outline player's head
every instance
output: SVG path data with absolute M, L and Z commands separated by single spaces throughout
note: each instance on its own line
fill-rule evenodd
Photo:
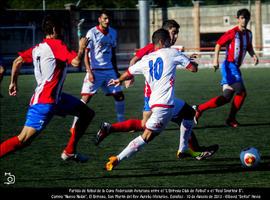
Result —
M 171 46 L 170 40 L 170 36 L 168 31 L 162 28 L 160 29 L 159 29 L 153 33 L 152 38 L 152 43 L 156 46 L 160 48 L 169 47 Z
M 174 45 L 178 37 L 179 29 L 180 29 L 180 25 L 174 20 L 165 20 L 162 25 L 162 28 L 169 31 L 170 36 L 171 40 L 171 44 Z
M 100 26 L 102 27 L 100 28 L 107 29 L 109 27 L 110 19 L 110 15 L 109 11 L 105 10 L 106 9 L 102 9 L 99 13 L 98 21 Z
M 59 38 L 61 35 L 62 27 L 60 22 L 57 18 L 57 17 L 50 15 L 46 15 L 48 16 L 45 16 L 42 22 L 42 30 L 45 35 L 46 36 L 50 35 L 55 38 Z
M 237 17 L 239 26 L 244 27 L 242 28 L 246 28 L 247 25 L 250 19 L 251 14 L 250 13 L 248 9 L 244 8 L 245 9 L 241 9 L 237 11 Z

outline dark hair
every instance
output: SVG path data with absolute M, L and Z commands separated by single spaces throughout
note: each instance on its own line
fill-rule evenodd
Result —
M 98 16 L 99 17 L 101 17 L 102 14 L 104 14 L 108 16 L 110 19 L 111 15 L 110 11 L 106 10 L 107 9 L 103 9 L 99 11 Z
M 45 35 L 48 35 L 53 34 L 53 28 L 55 29 L 56 33 L 60 34 L 61 32 L 61 24 L 59 20 L 58 21 L 57 17 L 50 15 L 46 15 L 48 16 L 45 16 L 42 22 L 42 30 Z
M 153 33 L 152 38 L 152 43 L 155 44 L 159 44 L 157 43 L 161 40 L 165 42 L 169 37 L 170 39 L 170 35 L 168 31 L 162 28 L 160 29 L 159 29 Z
M 248 9 L 244 8 L 245 9 L 241 9 L 237 11 L 237 18 L 240 18 L 238 17 L 243 16 L 245 18 L 250 19 L 251 14 L 250 13 Z
M 180 27 L 180 25 L 174 20 L 165 20 L 162 25 L 162 28 L 166 30 L 168 30 L 174 27 L 177 29 L 181 28 Z

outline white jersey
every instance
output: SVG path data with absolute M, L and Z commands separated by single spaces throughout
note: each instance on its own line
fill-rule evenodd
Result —
M 90 59 L 90 62 L 92 69 L 113 69 L 113 66 L 111 61 L 112 59 L 112 48 L 115 48 L 117 43 L 117 33 L 115 29 L 109 27 L 107 32 L 106 33 L 99 29 L 99 26 L 96 26 L 92 28 L 87 32 L 86 37 L 90 39 L 90 41 L 87 47 L 90 50 L 88 55 Z
M 163 107 L 167 108 L 174 107 L 174 87 L 176 68 L 187 67 L 190 63 L 190 59 L 176 49 L 168 48 L 164 48 L 149 54 L 145 56 L 139 61 L 134 65 L 129 67 L 128 71 L 131 75 L 138 74 L 143 74 L 147 83 L 148 83 L 152 92 L 151 93 L 149 103 L 150 108 L 157 107 Z

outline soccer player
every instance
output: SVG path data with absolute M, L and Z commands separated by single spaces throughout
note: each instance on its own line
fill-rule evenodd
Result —
M 116 30 L 109 26 L 110 20 L 109 14 L 107 10 L 100 10 L 98 21 L 100 24 L 90 29 L 85 36 L 90 39 L 90 41 L 86 49 L 84 60 L 86 71 L 87 72 L 84 79 L 82 88 L 81 93 L 81 101 L 87 104 L 90 100 L 95 94 L 100 87 L 107 96 L 113 96 L 115 101 L 115 108 L 117 116 L 117 121 L 124 121 L 124 112 L 125 108 L 124 97 L 121 86 L 116 87 L 108 86 L 109 79 L 116 79 L 119 75 L 118 69 L 116 63 L 116 56 L 115 52 L 117 40 L 117 34 Z M 75 123 L 78 119 L 75 116 L 73 124 L 71 128 L 71 132 L 73 132 Z
M 237 11 L 237 15 L 238 25 L 232 29 L 223 34 L 219 39 L 215 47 L 215 54 L 214 58 L 213 63 L 215 70 L 219 68 L 219 53 L 222 46 L 226 45 L 226 57 L 221 67 L 221 77 L 222 75 L 221 83 L 223 91 L 222 95 L 215 97 L 206 102 L 194 107 L 196 111 L 195 122 L 196 124 L 199 118 L 202 114 L 206 110 L 222 106 L 228 103 L 233 99 L 229 115 L 226 120 L 226 124 L 234 128 L 238 127 L 240 125 L 236 118 L 236 114 L 241 108 L 243 104 L 247 94 L 243 79 L 240 71 L 240 67 L 242 63 L 247 51 L 253 59 L 256 66 L 259 61 L 257 56 L 254 51 L 252 44 L 252 32 L 246 28 L 250 19 L 250 13 L 248 9 L 241 9 Z
M 78 53 L 69 50 L 62 40 L 60 39 L 61 29 L 61 24 L 53 16 L 46 16 L 43 21 L 42 26 L 45 37 L 43 41 L 35 46 L 23 52 L 19 52 L 19 56 L 13 62 L 11 77 L 11 81 L 9 87 L 9 96 L 16 96 L 18 92 L 18 86 L 17 82 L 20 68 L 23 63 L 33 63 L 35 78 L 37 82 L 37 86 L 31 99 L 24 126 L 20 134 L 5 141 L 0 144 L 0 157 L 2 157 L 9 153 L 27 145 L 43 130 L 55 114 L 61 116 L 69 115 L 78 116 L 79 118 L 75 125 L 76 132 L 71 135 L 68 143 L 60 156 L 64 160 L 73 160 L 81 162 L 86 162 L 88 158 L 76 152 L 77 143 L 87 128 L 95 113 L 77 98 L 62 92 L 62 89 L 66 74 L 67 68 L 66 63 L 70 64 L 75 67 L 79 66 L 85 49 L 88 42 L 87 38 L 80 38 Z
M 151 92 L 149 86 L 146 81 L 144 91 L 144 99 L 143 118 L 142 120 L 138 119 L 131 119 L 121 122 L 110 124 L 107 122 L 102 122 L 100 129 L 97 134 L 96 139 L 96 143 L 97 145 L 108 135 L 113 132 L 120 132 L 139 131 L 143 131 L 145 127 L 146 122 L 151 115 L 151 110 L 149 106 L 149 100 Z M 170 37 L 170 41 L 171 45 L 174 45 L 178 37 L 179 30 L 180 26 L 175 20 L 167 20 L 163 22 L 162 28 L 169 31 Z M 137 61 L 141 60 L 143 56 L 155 51 L 160 47 L 154 45 L 153 43 L 150 43 L 144 47 L 136 52 L 136 55 L 132 58 L 130 62 L 130 66 L 134 65 Z M 191 137 L 189 143 L 191 148 L 197 151 L 212 150 L 216 151 L 218 149 L 218 145 L 212 145 L 208 147 L 199 146 L 198 142 L 195 135 L 192 130 Z M 177 100 L 175 104 L 179 103 L 179 105 L 175 106 L 174 111 L 174 116 L 178 118 L 183 115 L 190 106 L 185 103 L 185 102 L 181 100 Z M 131 81 L 125 81 L 127 88 L 133 83 L 134 78 L 132 78 Z
M 1 92 L 1 82 L 2 82 L 5 70 L 5 68 L 3 64 L 3 62 L 1 56 L 0 57 L 0 92 Z M 0 94 L 0 97 L 3 97 L 1 93 Z
M 174 87 L 176 68 L 177 65 L 183 67 L 192 72 L 197 72 L 197 64 L 193 62 L 176 49 L 170 48 L 165 48 L 171 46 L 169 32 L 163 29 L 156 30 L 152 37 L 153 43 L 160 46 L 160 50 L 156 51 L 145 56 L 134 65 L 129 67 L 128 70 L 117 79 L 112 79 L 109 84 L 112 85 L 120 85 L 122 81 L 126 80 L 136 74 L 143 74 L 151 90 L 151 95 L 149 101 L 149 105 L 151 109 L 152 113 L 146 123 L 146 127 L 143 134 L 132 140 L 122 152 L 116 156 L 111 156 L 106 164 L 106 170 L 110 171 L 123 160 L 131 156 L 156 137 L 166 126 L 173 116 L 174 98 Z M 182 128 L 186 139 L 190 138 L 191 128 L 193 124 L 193 119 L 188 120 L 183 120 L 181 127 Z M 194 157 L 200 160 L 208 156 L 208 152 L 194 152 L 190 150 Z M 188 148 L 187 139 L 185 143 L 181 144 L 181 151 L 186 151 Z

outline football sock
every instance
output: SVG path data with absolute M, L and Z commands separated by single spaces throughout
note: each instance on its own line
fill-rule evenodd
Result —
M 188 141 L 189 148 L 193 150 L 194 151 L 198 150 L 198 148 L 200 148 L 198 141 L 196 137 L 196 136 L 192 130 L 191 133 L 190 137 Z
M 219 96 L 215 97 L 204 103 L 199 105 L 198 108 L 202 113 L 204 111 L 211 108 L 215 108 L 223 105 L 227 103 L 228 103 L 228 101 L 225 97 L 221 95 L 222 96 Z
M 75 125 L 79 118 L 76 116 L 75 116 L 73 121 L 72 126 L 71 128 L 75 128 Z M 82 103 L 83 102 L 85 104 L 86 104 L 83 99 L 80 99 Z
M 4 156 L 5 155 L 8 153 L 13 151 L 21 147 L 22 145 L 21 140 L 20 142 L 17 136 L 15 136 L 5 141 L 0 144 L 0 157 Z
M 110 128 L 110 132 L 122 132 L 137 131 L 141 131 L 145 129 L 141 126 L 141 120 L 137 119 L 130 119 L 122 122 L 119 122 L 112 124 Z
M 229 117 L 229 118 L 234 119 L 235 119 L 236 114 L 241 108 L 245 100 L 246 94 L 247 93 L 243 92 L 242 93 L 235 95 L 235 96 L 232 103 L 230 112 Z
M 180 152 L 184 152 L 185 151 L 189 148 L 188 143 L 189 139 L 191 135 L 193 124 L 193 120 L 186 120 L 184 119 L 181 124 L 180 129 L 180 134 L 179 149 L 178 149 Z
M 124 121 L 124 116 L 125 106 L 125 102 L 124 100 L 122 101 L 115 101 L 115 109 L 117 116 L 117 121 L 119 122 Z
M 118 155 L 117 154 L 118 161 L 120 161 L 126 158 L 129 158 L 130 157 L 140 150 L 146 143 L 141 136 L 136 137 L 138 138 L 133 139 L 123 151 Z

